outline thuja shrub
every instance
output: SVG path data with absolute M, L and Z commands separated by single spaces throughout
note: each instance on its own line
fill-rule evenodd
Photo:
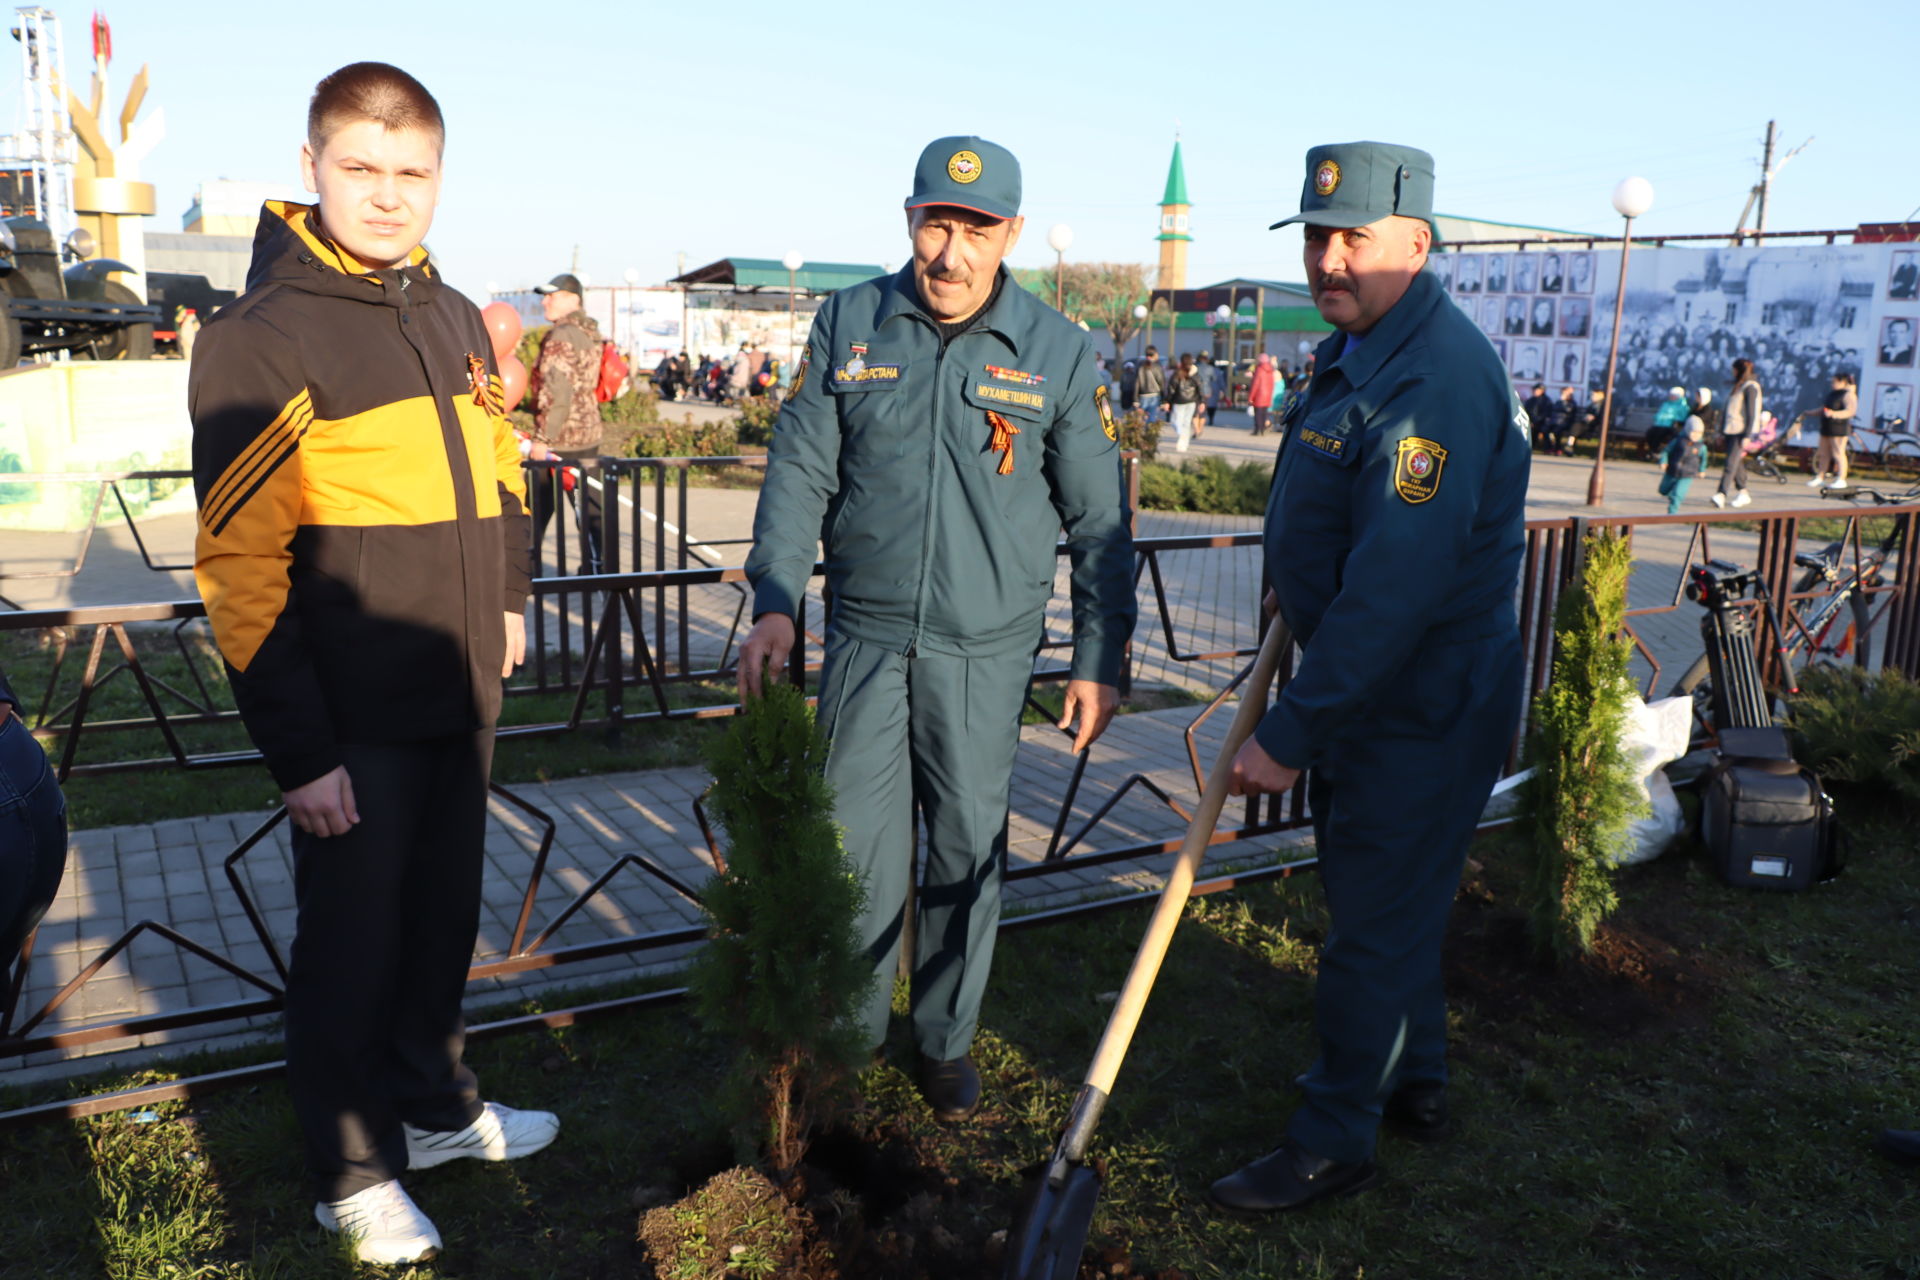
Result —
M 1894 800 L 1909 813 L 1920 812 L 1920 685 L 1893 667 L 1870 674 L 1855 666 L 1810 665 L 1801 675 L 1799 692 L 1789 702 L 1789 724 L 1795 739 L 1795 757 L 1829 782 L 1857 788 L 1859 796 Z
M 738 415 L 735 419 L 735 432 L 740 443 L 766 446 L 771 444 L 774 426 L 780 407 L 769 398 L 750 398 L 740 404 Z
M 749 703 L 708 751 L 713 778 L 712 809 L 726 840 L 726 870 L 712 879 L 702 899 L 710 938 L 693 965 L 690 984 L 702 1022 L 734 1042 L 738 1053 L 723 1095 L 744 1145 L 757 1145 L 776 1177 L 783 1180 L 799 1165 L 811 1134 L 829 1121 L 844 1102 L 868 1048 L 857 1015 L 874 979 L 873 965 L 860 944 L 855 924 L 865 899 L 864 884 L 846 857 L 832 811 L 832 791 L 823 774 L 828 745 L 803 694 L 793 685 L 774 684 Z
M 1528 757 L 1536 772 L 1524 788 L 1532 824 L 1528 889 L 1532 936 L 1542 953 L 1560 960 L 1591 952 L 1596 928 L 1619 904 L 1612 875 L 1630 840 L 1629 826 L 1646 808 L 1621 742 L 1633 692 L 1628 672 L 1631 646 L 1623 631 L 1631 551 L 1626 541 L 1606 530 L 1589 535 L 1582 572 L 1560 597 L 1555 614 L 1555 653 L 1552 681 L 1533 701 Z

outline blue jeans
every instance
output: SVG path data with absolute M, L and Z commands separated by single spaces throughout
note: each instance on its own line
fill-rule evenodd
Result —
M 40 921 L 57 892 L 66 862 L 66 805 L 45 752 L 18 717 L 9 713 L 0 724 L 0 974 L 11 967 L 25 938 Z
M 1138 398 L 1139 406 L 1149 421 L 1153 420 L 1157 414 L 1163 396 L 1159 393 L 1141 393 Z

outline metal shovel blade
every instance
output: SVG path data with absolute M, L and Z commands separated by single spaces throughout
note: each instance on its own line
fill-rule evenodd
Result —
M 1099 1177 L 1085 1165 L 1072 1166 L 1057 1188 L 1047 1177 L 1041 1179 L 1016 1235 L 1009 1240 L 1004 1280 L 1072 1280 L 1077 1275 L 1100 1189 Z

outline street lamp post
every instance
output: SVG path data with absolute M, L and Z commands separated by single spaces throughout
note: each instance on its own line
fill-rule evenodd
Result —
M 1150 312 L 1148 306 L 1141 304 L 1136 304 L 1132 310 L 1132 314 L 1140 331 L 1142 346 L 1142 355 L 1144 359 L 1144 348 L 1148 337 L 1147 322 Z
M 1652 185 L 1643 177 L 1629 177 L 1617 185 L 1612 196 L 1612 204 L 1625 220 L 1612 333 L 1596 458 L 1589 482 L 1587 500 L 1589 507 L 1604 502 L 1606 448 L 1614 404 L 1615 377 L 1627 284 L 1632 222 L 1651 208 L 1654 196 Z
M 796 331 L 796 274 L 805 262 L 798 250 L 790 250 L 783 256 L 782 263 L 789 272 L 789 345 L 788 360 L 793 362 Z
M 1063 286 L 1064 254 L 1073 241 L 1073 232 L 1067 224 L 1055 224 L 1048 233 L 1048 244 L 1056 253 L 1056 310 L 1064 313 Z

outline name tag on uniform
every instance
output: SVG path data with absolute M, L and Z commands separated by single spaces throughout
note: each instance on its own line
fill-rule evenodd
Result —
M 1332 434 L 1312 426 L 1303 426 L 1296 432 L 1296 439 L 1303 446 L 1335 461 L 1343 461 L 1349 442 L 1344 434 Z
M 974 389 L 975 395 L 982 400 L 1000 404 L 1020 407 L 1037 411 L 1045 407 L 1045 394 L 1023 388 L 1003 386 L 985 382 L 977 382 Z
M 897 383 L 901 376 L 902 365 L 896 364 L 871 364 L 851 363 L 834 368 L 831 381 L 838 388 L 866 388 L 882 385 L 890 386 Z

